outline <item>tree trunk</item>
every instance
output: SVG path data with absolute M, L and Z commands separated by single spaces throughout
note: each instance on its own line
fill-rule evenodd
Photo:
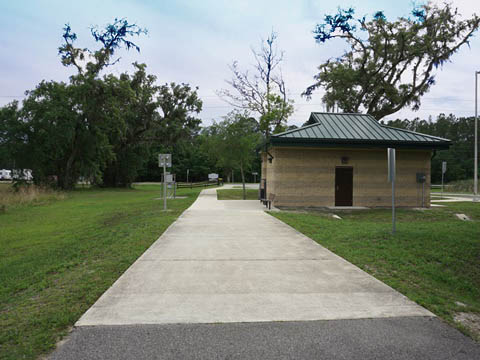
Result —
M 243 200 L 246 200 L 246 193 L 245 178 L 244 173 L 243 166 L 244 165 L 240 164 L 240 168 L 242 181 L 243 191 Z

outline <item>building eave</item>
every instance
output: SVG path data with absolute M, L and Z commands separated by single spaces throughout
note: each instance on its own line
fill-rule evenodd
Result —
M 338 139 L 311 139 L 289 138 L 271 137 L 268 145 L 275 146 L 306 147 L 320 147 L 365 148 L 396 148 L 413 149 L 436 150 L 440 150 L 449 149 L 451 142 L 419 142 L 395 141 L 350 140 L 352 139 L 343 141 Z

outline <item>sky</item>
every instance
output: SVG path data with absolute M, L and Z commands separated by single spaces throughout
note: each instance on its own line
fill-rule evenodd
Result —
M 203 102 L 203 109 L 199 116 L 206 126 L 226 115 L 232 108 L 216 95 L 216 91 L 229 86 L 224 81 L 232 77 L 228 65 L 235 59 L 244 70 L 254 65 L 250 47 L 260 47 L 261 39 L 267 37 L 272 30 L 278 34 L 278 48 L 284 51 L 282 70 L 290 98 L 294 100 L 295 111 L 288 124 L 302 125 L 312 111 L 325 111 L 321 102 L 322 90 L 317 91 L 309 102 L 300 95 L 312 82 L 318 66 L 330 58 L 340 56 L 346 47 L 342 42 L 336 41 L 320 45 L 314 42 L 312 31 L 317 23 L 321 23 L 324 15 L 335 13 L 338 7 L 353 7 L 359 16 L 370 15 L 381 9 L 389 19 L 410 15 L 412 0 L 340 0 L 334 1 L 316 0 L 177 0 L 114 0 L 90 1 L 0 0 L 0 107 L 15 99 L 23 100 L 25 90 L 32 89 L 42 80 L 66 81 L 74 72 L 73 68 L 66 68 L 61 64 L 58 49 L 62 41 L 62 28 L 67 22 L 78 35 L 77 46 L 95 49 L 95 44 L 88 29 L 93 25 L 103 26 L 117 18 L 124 18 L 148 29 L 148 35 L 137 38 L 133 41 L 140 46 L 142 52 L 120 51 L 121 61 L 110 69 L 115 74 L 132 70 L 131 62 L 147 63 L 147 71 L 157 76 L 159 83 L 188 83 L 199 88 L 198 92 Z M 470 43 L 470 47 L 465 46 L 436 73 L 436 85 L 423 97 L 421 109 L 415 112 L 408 109 L 402 110 L 384 119 L 436 117 L 440 113 L 452 113 L 458 116 L 472 116 L 474 112 L 474 70 L 480 70 L 480 30 Z M 461 13 L 465 18 L 474 13 L 480 14 L 480 0 L 453 0 Z

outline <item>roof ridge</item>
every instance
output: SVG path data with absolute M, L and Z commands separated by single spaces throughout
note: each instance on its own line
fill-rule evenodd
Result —
M 276 142 L 291 141 L 298 141 L 302 139 L 305 141 L 310 141 L 315 138 L 319 141 L 323 142 L 329 140 L 342 142 L 346 140 L 353 142 L 362 141 L 374 143 L 387 142 L 394 144 L 408 143 L 415 144 L 427 143 L 432 146 L 450 146 L 451 140 L 427 134 L 385 125 L 375 119 L 372 114 L 350 113 L 311 112 L 309 120 L 315 121 L 314 123 L 271 135 L 271 139 Z
M 369 116 L 373 116 L 369 114 L 358 113 L 344 112 L 340 113 L 324 112 L 312 111 L 311 114 L 315 113 L 316 114 L 320 114 L 337 115 L 352 115 Z
M 316 123 L 304 126 L 299 127 L 295 129 L 288 130 L 280 133 L 271 135 L 272 137 L 276 137 L 282 135 L 287 134 L 301 130 L 312 127 L 322 125 L 322 123 L 318 122 Z
M 378 123 L 382 127 L 409 133 L 417 135 L 420 135 L 435 139 L 445 141 L 451 142 L 451 140 L 444 138 L 435 136 L 428 134 L 417 132 L 405 129 L 399 128 L 394 127 Z

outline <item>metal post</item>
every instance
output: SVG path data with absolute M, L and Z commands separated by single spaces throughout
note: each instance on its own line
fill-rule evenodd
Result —
M 168 210 L 167 209 L 167 193 L 166 176 L 166 158 L 163 163 L 164 183 L 164 211 Z
M 392 184 L 392 234 L 395 234 L 396 230 L 396 224 L 395 201 L 395 190 L 396 164 L 396 160 L 395 149 L 393 148 L 388 148 L 387 151 L 388 173 L 388 179 Z
M 424 203 L 425 205 L 425 182 L 422 182 L 422 208 L 426 207 L 425 206 Z
M 444 177 L 443 166 L 442 169 L 442 190 L 441 197 L 443 200 L 444 186 Z
M 392 182 L 392 234 L 395 234 L 396 230 L 396 222 L 395 203 L 395 177 L 393 177 Z
M 477 202 L 479 200 L 478 197 L 478 102 L 478 74 L 480 74 L 480 71 L 476 71 L 475 74 L 475 134 L 474 157 L 474 196 L 473 201 Z
M 188 184 L 189 180 L 189 169 L 187 169 L 187 177 L 186 181 Z

